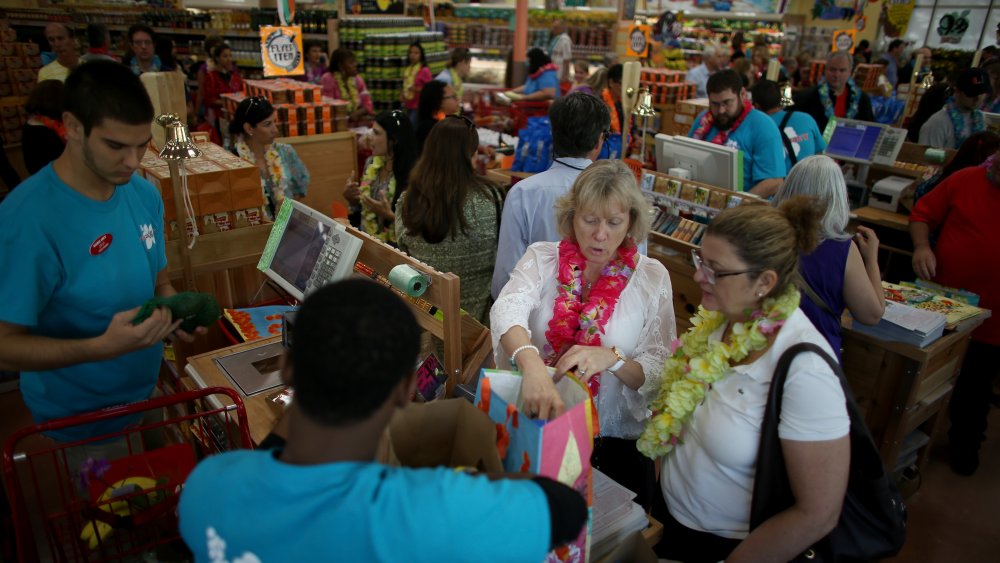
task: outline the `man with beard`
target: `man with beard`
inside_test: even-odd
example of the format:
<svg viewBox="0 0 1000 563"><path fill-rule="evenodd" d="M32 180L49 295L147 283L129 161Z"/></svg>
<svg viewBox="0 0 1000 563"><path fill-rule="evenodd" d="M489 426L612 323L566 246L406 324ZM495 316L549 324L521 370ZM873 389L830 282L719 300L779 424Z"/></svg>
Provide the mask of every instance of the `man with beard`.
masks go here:
<svg viewBox="0 0 1000 563"><path fill-rule="evenodd" d="M752 108L751 102L747 99L740 74L731 69L727 69L710 76L707 85L709 109L698 116L687 135L693 138L739 149L743 156L743 190L768 198L776 192L786 174L782 141L777 126L765 113Z"/></svg>
<svg viewBox="0 0 1000 563"><path fill-rule="evenodd" d="M793 110L808 113L814 118L821 132L825 130L828 120L835 117L874 122L874 116L870 99L851 78L853 61L851 54L845 51L838 51L828 57L825 68L825 82L804 91L800 94L793 96L794 103Z"/></svg>
<svg viewBox="0 0 1000 563"><path fill-rule="evenodd" d="M140 307L154 295L164 297L176 294L167 276L163 231L164 205L155 187L135 173L148 144L154 108L143 86L127 67L111 61L95 61L79 66L65 82L66 106L63 116L67 145L61 156L24 182L0 204L0 268L8 273L0 278L0 370L20 371L22 396L37 423L149 398L157 380L162 353L162 340L173 335L189 340L166 308L157 309L145 322L133 324ZM63 442L115 432L134 422L129 416L52 433L50 437Z"/></svg>

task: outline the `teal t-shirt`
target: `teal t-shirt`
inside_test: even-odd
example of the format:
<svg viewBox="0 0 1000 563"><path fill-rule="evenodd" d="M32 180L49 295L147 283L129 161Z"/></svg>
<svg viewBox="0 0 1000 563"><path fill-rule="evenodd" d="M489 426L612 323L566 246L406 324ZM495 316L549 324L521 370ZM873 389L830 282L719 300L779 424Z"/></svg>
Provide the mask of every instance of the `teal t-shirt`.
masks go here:
<svg viewBox="0 0 1000 563"><path fill-rule="evenodd" d="M154 294L156 276L166 265L163 231L163 203L155 187L135 174L128 184L118 186L110 200L100 202L85 197L62 182L50 164L21 184L0 205L0 270L6 273L0 277L0 321L28 327L32 333L62 339L88 338L103 334L114 314L140 306ZM161 344L111 359L40 372L22 372L20 386L24 400L37 422L94 411L104 407L148 398L157 379L163 349ZM50 435L62 441L101 435L123 428L129 421L118 419L92 427L74 427Z"/></svg>
<svg viewBox="0 0 1000 563"><path fill-rule="evenodd" d="M791 143L798 162L812 155L822 154L826 147L826 143L813 117L805 112L794 111L785 126L785 133ZM769 115L775 124L779 127L787 112L785 109ZM790 157L785 149L785 160L786 174L793 165Z"/></svg>
<svg viewBox="0 0 1000 563"><path fill-rule="evenodd" d="M777 127L768 115L753 108L737 129L730 134L726 146L738 148L743 156L743 170L744 175L743 190L748 191L756 184L762 180L785 177L784 149ZM692 138L705 112L702 112L694 122L687 136ZM712 140L718 132L713 126L704 140Z"/></svg>
<svg viewBox="0 0 1000 563"><path fill-rule="evenodd" d="M178 505L180 533L197 562L228 561L463 562L538 562L545 559L551 535L548 501L541 487L531 480L490 480L484 476L471 476L446 468L394 468L373 462L343 462L312 465L291 465L274 458L274 451L243 451L210 456L201 462L188 477Z"/></svg>

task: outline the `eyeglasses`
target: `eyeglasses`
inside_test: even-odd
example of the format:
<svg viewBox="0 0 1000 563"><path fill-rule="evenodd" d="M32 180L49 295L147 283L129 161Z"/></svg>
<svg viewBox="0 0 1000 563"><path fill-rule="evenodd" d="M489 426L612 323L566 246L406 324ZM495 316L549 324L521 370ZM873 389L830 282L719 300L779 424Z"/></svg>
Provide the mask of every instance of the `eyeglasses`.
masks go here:
<svg viewBox="0 0 1000 563"><path fill-rule="evenodd" d="M692 258L696 271L701 270L707 281L710 285L716 285L718 278L754 273L759 273L761 270L751 269L741 271L723 272L717 272L705 263L699 249L692 249Z"/></svg>
<svg viewBox="0 0 1000 563"><path fill-rule="evenodd" d="M473 121L466 116L462 115L451 114L446 117L457 119L460 119L465 122L465 123L470 130L475 129L475 125Z"/></svg>

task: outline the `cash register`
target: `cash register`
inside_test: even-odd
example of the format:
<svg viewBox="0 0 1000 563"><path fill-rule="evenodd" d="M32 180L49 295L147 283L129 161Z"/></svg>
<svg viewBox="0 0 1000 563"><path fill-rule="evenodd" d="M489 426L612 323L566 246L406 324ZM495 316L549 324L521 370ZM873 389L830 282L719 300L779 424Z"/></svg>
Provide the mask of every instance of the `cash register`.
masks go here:
<svg viewBox="0 0 1000 563"><path fill-rule="evenodd" d="M884 124L847 119L837 118L829 121L825 135L828 142L824 154L838 160L859 164L856 178L863 190L866 182L869 165L874 164L893 167L906 138L906 130L892 127ZM868 196L868 205L893 212L897 211L899 199L904 189L913 182L912 178L891 176L874 183ZM860 197L858 202L863 202L864 197Z"/></svg>
<svg viewBox="0 0 1000 563"><path fill-rule="evenodd" d="M279 210L258 266L263 273L296 301L300 301L314 291L328 284L351 275L363 242L347 232L344 226L325 215L295 200L286 199ZM215 361L222 372L244 396L249 397L275 389L283 385L280 378L279 360L285 346L283 342L275 342L219 358Z"/></svg>

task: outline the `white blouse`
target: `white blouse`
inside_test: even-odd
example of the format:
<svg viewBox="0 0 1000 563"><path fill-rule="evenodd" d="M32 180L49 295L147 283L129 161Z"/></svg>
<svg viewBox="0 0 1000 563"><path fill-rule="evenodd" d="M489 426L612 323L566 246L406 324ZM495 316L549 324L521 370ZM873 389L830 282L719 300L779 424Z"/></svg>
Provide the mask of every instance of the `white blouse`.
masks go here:
<svg viewBox="0 0 1000 563"><path fill-rule="evenodd" d="M617 346L622 355L641 364L646 382L637 390L630 389L610 372L603 372L597 406L602 436L633 439L639 436L649 415L647 405L655 396L659 388L664 362L669 352L669 343L675 339L676 329L670 280L667 270L656 260L637 254L637 265L608 322L601 340L604 347ZM558 282L558 242L539 242L530 246L515 268L492 308L490 316L493 347L498 369L511 369L508 354L500 344L500 338L512 327L519 326L527 330L532 344L541 351L546 342L545 333L552 317Z"/></svg>

